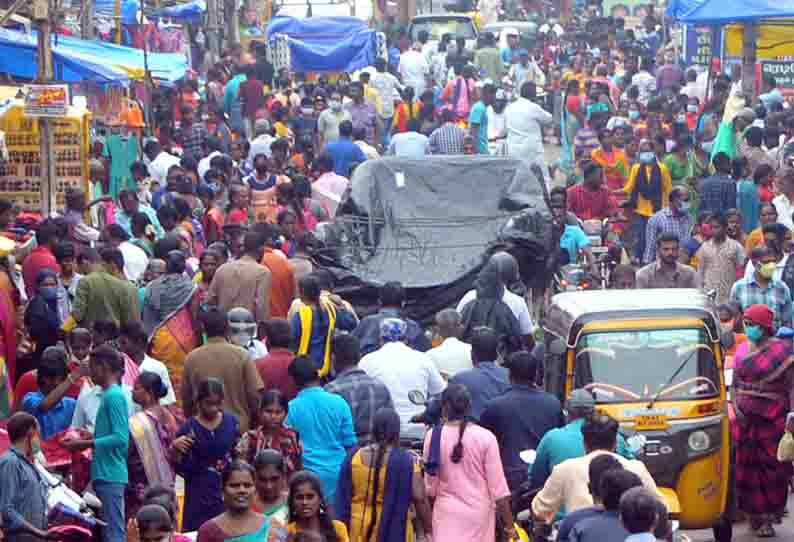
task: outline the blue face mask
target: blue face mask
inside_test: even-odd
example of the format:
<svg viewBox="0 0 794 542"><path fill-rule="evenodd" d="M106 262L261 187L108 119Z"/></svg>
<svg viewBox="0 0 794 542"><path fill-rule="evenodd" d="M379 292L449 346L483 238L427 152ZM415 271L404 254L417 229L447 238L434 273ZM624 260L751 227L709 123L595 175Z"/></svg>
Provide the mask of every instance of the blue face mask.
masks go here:
<svg viewBox="0 0 794 542"><path fill-rule="evenodd" d="M42 297L47 301L53 301L57 300L57 287L53 286L43 287L39 288L39 292Z"/></svg>
<svg viewBox="0 0 794 542"><path fill-rule="evenodd" d="M654 162L655 160L655 155L656 154L651 151L645 151L639 153L639 161L645 164L650 164Z"/></svg>
<svg viewBox="0 0 794 542"><path fill-rule="evenodd" d="M745 325L744 327L746 336L750 341L754 343L758 343L762 339L763 335L763 331L761 326L755 325Z"/></svg>
<svg viewBox="0 0 794 542"><path fill-rule="evenodd" d="M628 112L629 118L629 119L634 120L635 120L639 119L640 115L640 112L636 110L632 110Z"/></svg>

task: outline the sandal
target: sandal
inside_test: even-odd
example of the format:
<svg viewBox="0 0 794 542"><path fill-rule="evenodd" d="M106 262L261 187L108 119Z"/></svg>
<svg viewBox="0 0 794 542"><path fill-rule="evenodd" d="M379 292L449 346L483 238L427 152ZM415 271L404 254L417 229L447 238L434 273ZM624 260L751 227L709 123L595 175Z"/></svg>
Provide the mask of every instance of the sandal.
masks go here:
<svg viewBox="0 0 794 542"><path fill-rule="evenodd" d="M769 523L765 523L760 526L756 532L756 536L760 538L771 538L777 536L774 527Z"/></svg>

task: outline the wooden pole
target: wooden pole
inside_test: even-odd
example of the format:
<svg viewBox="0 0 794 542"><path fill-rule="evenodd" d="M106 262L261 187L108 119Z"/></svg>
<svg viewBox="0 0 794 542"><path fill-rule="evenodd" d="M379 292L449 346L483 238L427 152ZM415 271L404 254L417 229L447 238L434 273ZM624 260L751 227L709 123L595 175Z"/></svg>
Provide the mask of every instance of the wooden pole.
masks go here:
<svg viewBox="0 0 794 542"><path fill-rule="evenodd" d="M43 216L48 217L54 213L56 204L55 193L56 184L54 148L54 128L50 119L45 117L38 118L40 141L40 157L42 168L42 178L40 194ZM42 83L52 82L54 76L51 45L51 19L50 0L40 0L45 7L44 18L38 20L38 49L37 82Z"/></svg>
<svg viewBox="0 0 794 542"><path fill-rule="evenodd" d="M121 4L121 0L115 0L114 13L115 23L115 40L116 44L121 44L122 32L122 23Z"/></svg>
<svg viewBox="0 0 794 542"><path fill-rule="evenodd" d="M207 0L207 20L206 37L211 59L211 64L213 64L219 60L220 56L219 50L218 27L218 0Z"/></svg>

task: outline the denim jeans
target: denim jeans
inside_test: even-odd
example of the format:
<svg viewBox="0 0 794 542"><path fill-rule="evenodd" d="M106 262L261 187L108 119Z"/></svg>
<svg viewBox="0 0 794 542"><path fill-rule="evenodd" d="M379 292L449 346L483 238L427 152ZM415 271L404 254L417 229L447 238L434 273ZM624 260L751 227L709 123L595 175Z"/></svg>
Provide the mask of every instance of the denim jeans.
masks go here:
<svg viewBox="0 0 794 542"><path fill-rule="evenodd" d="M649 218L645 216L635 213L632 218L631 225L631 230L633 241L633 257L637 259L637 261L642 262L644 256L646 241L646 229Z"/></svg>
<svg viewBox="0 0 794 542"><path fill-rule="evenodd" d="M388 149L391 137L392 124L393 120L393 116L387 118L379 117L378 118L380 125L381 130L380 135L381 135L381 139L380 143L382 144L384 149Z"/></svg>
<svg viewBox="0 0 794 542"><path fill-rule="evenodd" d="M126 542L127 538L126 532L125 505L124 497L125 493L125 484L94 480L93 483L96 495L102 504L101 514L103 520L108 524L103 529L103 542Z"/></svg>

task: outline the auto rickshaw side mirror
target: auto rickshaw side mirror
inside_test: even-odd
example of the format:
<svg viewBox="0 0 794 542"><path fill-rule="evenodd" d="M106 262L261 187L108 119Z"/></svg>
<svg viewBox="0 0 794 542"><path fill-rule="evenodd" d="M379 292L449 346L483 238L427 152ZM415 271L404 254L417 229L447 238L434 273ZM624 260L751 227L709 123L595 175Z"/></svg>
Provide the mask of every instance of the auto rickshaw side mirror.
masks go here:
<svg viewBox="0 0 794 542"><path fill-rule="evenodd" d="M567 349L565 342L557 337L547 340L547 345L544 358L544 386L547 391L555 395L562 400L565 386L565 377L566 373L565 362L565 356Z"/></svg>

